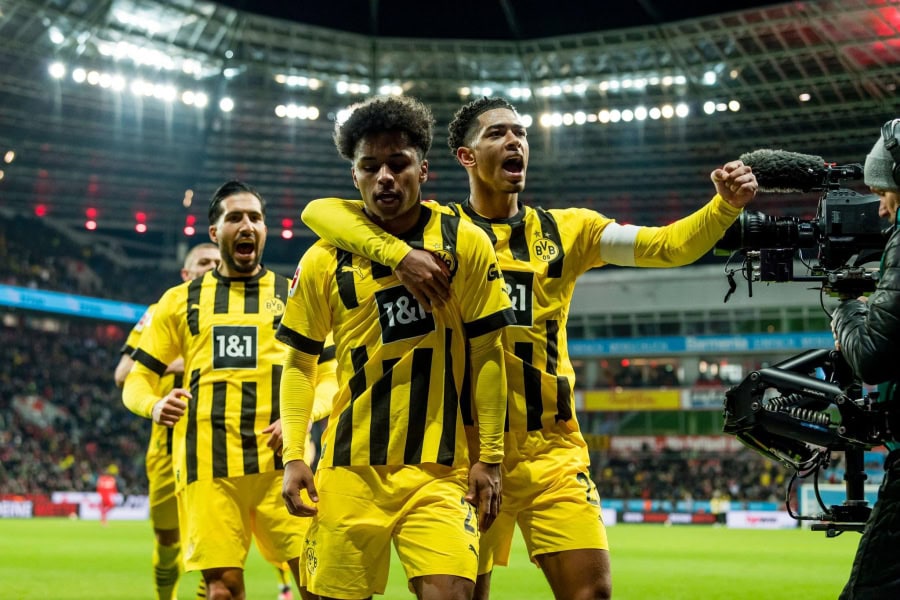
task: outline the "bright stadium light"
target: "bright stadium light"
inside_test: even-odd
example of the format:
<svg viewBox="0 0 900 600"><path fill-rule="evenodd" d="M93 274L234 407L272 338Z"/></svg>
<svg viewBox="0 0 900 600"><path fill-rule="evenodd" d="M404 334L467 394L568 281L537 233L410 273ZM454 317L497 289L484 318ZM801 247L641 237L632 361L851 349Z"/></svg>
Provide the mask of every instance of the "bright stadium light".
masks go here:
<svg viewBox="0 0 900 600"><path fill-rule="evenodd" d="M201 92L196 92L194 99L194 106L198 108L204 108L208 105L208 101L209 101L208 97L205 93Z"/></svg>
<svg viewBox="0 0 900 600"><path fill-rule="evenodd" d="M49 66L48 71L51 76L55 79L61 79L65 76L66 72L66 68L64 64L60 62L54 62Z"/></svg>
<svg viewBox="0 0 900 600"><path fill-rule="evenodd" d="M224 112L231 112L234 108L234 101L229 97L223 97L219 102L219 108Z"/></svg>
<svg viewBox="0 0 900 600"><path fill-rule="evenodd" d="M716 103L712 101L706 101L703 106L703 112L709 115L713 114L716 110Z"/></svg>
<svg viewBox="0 0 900 600"><path fill-rule="evenodd" d="M48 34L51 42L57 45L61 45L65 41L65 37L61 31L56 27L54 26L49 29Z"/></svg>
<svg viewBox="0 0 900 600"><path fill-rule="evenodd" d="M532 116L529 114L523 114L519 116L523 126L527 128L531 127L533 120Z"/></svg>
<svg viewBox="0 0 900 600"><path fill-rule="evenodd" d="M82 83L86 80L87 76L87 72L82 68L77 68L73 70L72 75L73 80L77 83Z"/></svg>
<svg viewBox="0 0 900 600"><path fill-rule="evenodd" d="M688 116L690 112L689 106L685 103L679 103L675 108L675 114L680 118L684 118Z"/></svg>

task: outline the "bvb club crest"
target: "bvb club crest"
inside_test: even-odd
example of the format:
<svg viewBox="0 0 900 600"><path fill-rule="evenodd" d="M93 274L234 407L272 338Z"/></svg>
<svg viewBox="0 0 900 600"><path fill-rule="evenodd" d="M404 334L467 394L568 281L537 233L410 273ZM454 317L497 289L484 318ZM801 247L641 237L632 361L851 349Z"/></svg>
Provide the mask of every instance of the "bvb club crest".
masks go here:
<svg viewBox="0 0 900 600"><path fill-rule="evenodd" d="M434 251L435 255L446 264L450 273L451 277L456 273L458 266L457 256L448 249L439 249Z"/></svg>
<svg viewBox="0 0 900 600"><path fill-rule="evenodd" d="M265 303L265 310L269 313L273 315L283 315L285 308L284 302L278 297L272 297L274 298L267 299Z"/></svg>
<svg viewBox="0 0 900 600"><path fill-rule="evenodd" d="M532 255L536 257L539 260L547 263L552 262L560 256L561 252L559 247L556 242L546 237L542 237L534 241L532 245Z"/></svg>

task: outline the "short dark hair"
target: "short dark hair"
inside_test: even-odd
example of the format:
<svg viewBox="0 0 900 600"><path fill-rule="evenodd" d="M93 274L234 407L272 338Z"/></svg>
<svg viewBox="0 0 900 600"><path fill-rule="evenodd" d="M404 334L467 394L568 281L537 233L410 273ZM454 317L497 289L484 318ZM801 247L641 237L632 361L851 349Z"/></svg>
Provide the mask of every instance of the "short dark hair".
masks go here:
<svg viewBox="0 0 900 600"><path fill-rule="evenodd" d="M214 193L209 203L208 216L210 225L215 225L219 218L223 212L221 205L222 201L231 196L240 193L249 193L255 196L260 202L262 214L265 216L265 202L261 195L253 188L247 184L237 180L230 180L221 185Z"/></svg>
<svg viewBox="0 0 900 600"><path fill-rule="evenodd" d="M461 146L470 146L472 141L470 137L474 132L477 118L485 112L499 108L505 108L517 113L516 108L504 98L498 97L482 97L466 104L457 111L448 127L448 144L454 156Z"/></svg>
<svg viewBox="0 0 900 600"><path fill-rule="evenodd" d="M434 118L430 109L416 98L405 96L376 96L349 107L350 115L344 122L336 125L333 138L340 155L348 160L353 161L358 141L369 133L387 131L399 131L405 134L409 143L420 151L420 159L424 159L431 147L433 136Z"/></svg>

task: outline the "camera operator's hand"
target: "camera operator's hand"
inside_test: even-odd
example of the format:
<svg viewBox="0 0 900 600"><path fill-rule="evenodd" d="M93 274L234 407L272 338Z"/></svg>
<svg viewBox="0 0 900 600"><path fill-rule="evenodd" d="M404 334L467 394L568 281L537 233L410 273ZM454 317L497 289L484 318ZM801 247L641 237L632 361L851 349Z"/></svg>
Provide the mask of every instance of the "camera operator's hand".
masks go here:
<svg viewBox="0 0 900 600"><path fill-rule="evenodd" d="M722 168L716 169L711 173L711 179L715 186L717 192L726 202L737 208L744 208L755 196L758 189L758 183L750 167L739 160L726 163Z"/></svg>

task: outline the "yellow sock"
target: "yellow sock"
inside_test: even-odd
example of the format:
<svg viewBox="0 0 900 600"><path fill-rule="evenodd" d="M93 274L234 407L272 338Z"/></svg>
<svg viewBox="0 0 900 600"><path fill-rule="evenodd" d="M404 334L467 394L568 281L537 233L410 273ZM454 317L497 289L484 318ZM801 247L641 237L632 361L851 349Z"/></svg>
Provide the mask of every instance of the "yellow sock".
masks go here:
<svg viewBox="0 0 900 600"><path fill-rule="evenodd" d="M178 579L181 571L180 564L180 543L169 546L156 543L154 547L153 560L155 585L158 600L173 600L176 596Z"/></svg>

